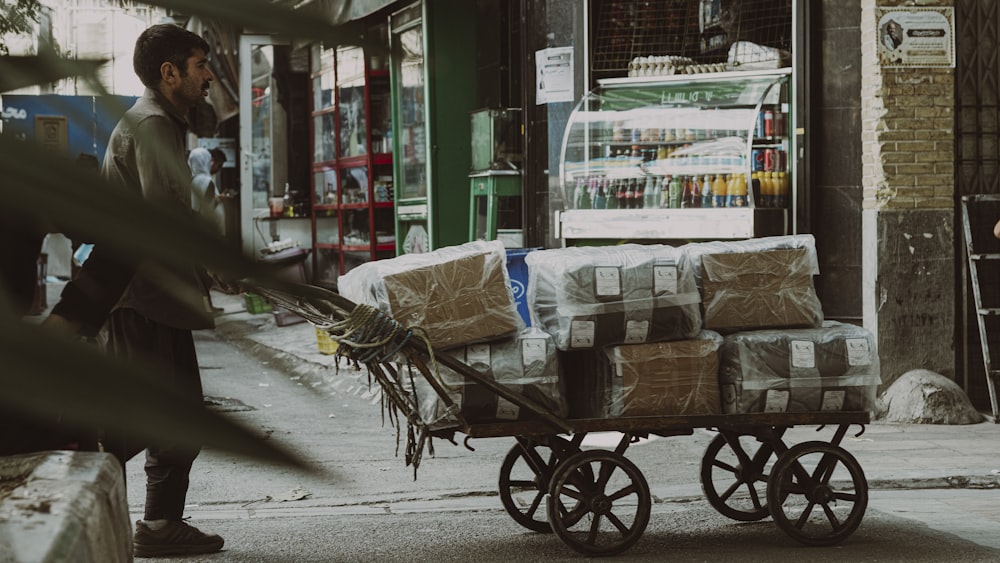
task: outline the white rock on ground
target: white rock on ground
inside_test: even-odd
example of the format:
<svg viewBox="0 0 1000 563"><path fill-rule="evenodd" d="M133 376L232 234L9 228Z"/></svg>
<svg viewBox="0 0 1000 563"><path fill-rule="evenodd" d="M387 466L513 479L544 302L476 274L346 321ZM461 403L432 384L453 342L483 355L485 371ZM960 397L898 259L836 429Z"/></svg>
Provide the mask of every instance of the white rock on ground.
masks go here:
<svg viewBox="0 0 1000 563"><path fill-rule="evenodd" d="M983 416L972 405L964 391L954 382L946 377L930 370L919 369L907 372L898 378L877 400L875 418L883 422L900 423L950 424L954 425L979 423L983 421Z"/></svg>

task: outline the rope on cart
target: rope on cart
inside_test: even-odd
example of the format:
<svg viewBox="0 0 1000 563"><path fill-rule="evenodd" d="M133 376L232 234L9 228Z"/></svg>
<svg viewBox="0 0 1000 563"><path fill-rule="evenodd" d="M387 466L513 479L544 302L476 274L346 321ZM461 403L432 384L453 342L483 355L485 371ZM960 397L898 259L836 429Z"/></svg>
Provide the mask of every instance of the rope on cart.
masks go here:
<svg viewBox="0 0 1000 563"><path fill-rule="evenodd" d="M375 307L364 304L354 304L315 288L303 288L303 297L265 287L253 287L253 291L260 294L274 305L296 313L327 334L338 344L336 355L367 366L369 374L383 390L383 424L388 403L390 425L395 418L398 454L401 427L399 417L400 411L405 416L407 424L404 456L406 465L413 465L414 479L425 450L434 455L431 427L452 415L460 418L458 407L445 392L455 393L461 388L456 384L447 382L441 375L429 335L420 327L409 329ZM418 400L412 380L414 366L446 404L444 411L437 420L427 421L421 419ZM392 361L406 362L412 395L406 389L403 372L393 369ZM345 309L351 305L350 313Z"/></svg>

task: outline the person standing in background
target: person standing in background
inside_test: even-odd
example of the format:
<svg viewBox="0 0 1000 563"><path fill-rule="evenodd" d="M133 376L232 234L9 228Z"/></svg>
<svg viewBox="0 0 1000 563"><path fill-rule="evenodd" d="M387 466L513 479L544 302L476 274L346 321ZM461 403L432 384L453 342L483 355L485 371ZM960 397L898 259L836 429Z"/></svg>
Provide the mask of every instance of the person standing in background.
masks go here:
<svg viewBox="0 0 1000 563"><path fill-rule="evenodd" d="M187 162L192 174L192 182L191 201L192 209L204 219L212 224L217 234L223 236L225 227L221 196L218 192L213 178L214 172L214 159L210 151L204 148L198 147L190 151Z"/></svg>
<svg viewBox="0 0 1000 563"><path fill-rule="evenodd" d="M104 324L108 353L130 360L139 360L159 366L169 379L165 382L200 404L203 400L201 379L192 330L215 328L204 269L193 266L181 269L150 261L104 260L105 252L97 245L76 279L68 283L45 324L66 332ZM171 23L148 27L135 42L133 68L147 90L127 112L111 134L101 173L112 184L150 204L191 214L191 174L186 162L185 140L190 116L205 97L214 77L208 66L209 44L199 36ZM145 448L146 497L144 518L136 522L133 543L136 557L216 553L225 543L219 535L204 533L182 520L191 468L201 448L184 448L166 444L147 444L127 435L105 436L104 450L115 455L122 465ZM117 270L103 265L118 264Z"/></svg>

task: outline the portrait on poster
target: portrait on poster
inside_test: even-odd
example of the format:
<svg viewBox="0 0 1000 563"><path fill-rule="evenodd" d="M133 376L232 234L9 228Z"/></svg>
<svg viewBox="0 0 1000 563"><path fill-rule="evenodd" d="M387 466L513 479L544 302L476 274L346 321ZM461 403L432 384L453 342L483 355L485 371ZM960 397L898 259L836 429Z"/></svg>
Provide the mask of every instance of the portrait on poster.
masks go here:
<svg viewBox="0 0 1000 563"><path fill-rule="evenodd" d="M876 9L877 21L877 51L879 64L884 67L955 67L954 30L954 9L950 7L883 7Z"/></svg>

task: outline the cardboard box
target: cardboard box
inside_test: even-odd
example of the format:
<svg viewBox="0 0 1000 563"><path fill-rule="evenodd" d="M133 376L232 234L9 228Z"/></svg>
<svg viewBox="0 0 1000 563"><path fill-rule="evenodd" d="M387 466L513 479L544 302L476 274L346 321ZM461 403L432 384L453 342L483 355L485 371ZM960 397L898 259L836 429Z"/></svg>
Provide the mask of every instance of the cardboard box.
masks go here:
<svg viewBox="0 0 1000 563"><path fill-rule="evenodd" d="M681 341L611 347L606 352L612 368L608 416L622 416L708 415L721 413L718 371L719 366L718 353L723 338L715 332L703 331L697 339Z"/></svg>
<svg viewBox="0 0 1000 563"><path fill-rule="evenodd" d="M823 322L822 308L813 285L813 266L809 250L805 248L790 248L744 252L706 254L701 257L701 275L703 290L704 328L725 332L776 327L817 327Z"/></svg>
<svg viewBox="0 0 1000 563"><path fill-rule="evenodd" d="M496 241L477 241L424 254L414 254L362 264L338 279L338 287L341 295L357 303L363 303L377 307L407 328L422 328L435 348L445 348L515 334L524 324L517 311L506 267L506 254L502 244Z"/></svg>
<svg viewBox="0 0 1000 563"><path fill-rule="evenodd" d="M851 411L872 411L880 379L880 368L873 335L862 327L828 321L821 328L749 331L727 335L720 350L720 380L724 413Z"/></svg>
<svg viewBox="0 0 1000 563"><path fill-rule="evenodd" d="M595 349L610 345L643 343L693 338L701 329L700 297L689 262L680 250L664 245L626 244L606 247L574 247L533 252L524 257L529 269L528 300L533 326L541 327L554 337L561 351Z"/></svg>

